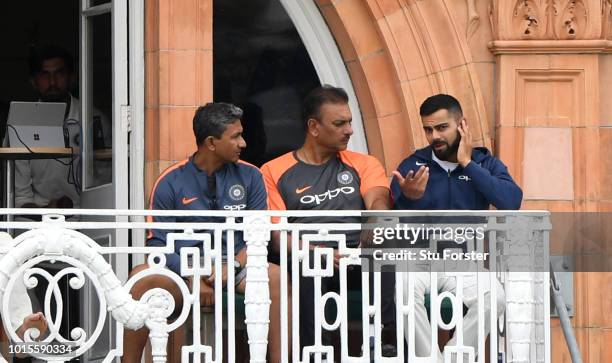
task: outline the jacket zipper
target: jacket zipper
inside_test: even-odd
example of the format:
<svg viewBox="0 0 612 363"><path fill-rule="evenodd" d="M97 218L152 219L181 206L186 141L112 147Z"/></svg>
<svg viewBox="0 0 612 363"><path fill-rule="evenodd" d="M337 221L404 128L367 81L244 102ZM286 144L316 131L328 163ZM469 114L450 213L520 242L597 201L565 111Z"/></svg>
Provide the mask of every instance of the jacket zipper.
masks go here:
<svg viewBox="0 0 612 363"><path fill-rule="evenodd" d="M448 204L448 209L452 209L452 197L451 178L451 171L449 170L447 170L447 174L448 178L447 177L448 183L447 181L448 189L448 193L449 197Z"/></svg>

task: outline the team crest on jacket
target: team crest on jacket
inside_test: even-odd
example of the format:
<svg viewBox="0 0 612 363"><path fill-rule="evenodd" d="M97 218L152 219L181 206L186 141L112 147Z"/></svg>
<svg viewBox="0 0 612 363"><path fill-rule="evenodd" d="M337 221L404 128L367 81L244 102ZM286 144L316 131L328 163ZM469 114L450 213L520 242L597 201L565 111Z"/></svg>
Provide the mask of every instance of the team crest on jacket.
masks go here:
<svg viewBox="0 0 612 363"><path fill-rule="evenodd" d="M232 200L237 201L242 200L245 196L245 190L243 186L238 184L236 184L229 188L229 196Z"/></svg>
<svg viewBox="0 0 612 363"><path fill-rule="evenodd" d="M353 180L353 176L351 172L347 171L343 171L337 175L337 180L340 184L345 185L351 184Z"/></svg>

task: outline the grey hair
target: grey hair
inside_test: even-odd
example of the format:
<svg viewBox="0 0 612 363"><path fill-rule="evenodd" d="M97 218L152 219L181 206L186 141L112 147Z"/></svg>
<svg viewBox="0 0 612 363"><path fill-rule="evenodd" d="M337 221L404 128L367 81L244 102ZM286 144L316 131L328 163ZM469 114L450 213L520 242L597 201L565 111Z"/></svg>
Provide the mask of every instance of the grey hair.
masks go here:
<svg viewBox="0 0 612 363"><path fill-rule="evenodd" d="M218 102L220 103L208 103L205 105L198 108L193 119L193 129L197 145L201 145L207 137L212 136L215 138L220 138L225 131L228 125L240 120L243 114L242 109L232 104Z"/></svg>
<svg viewBox="0 0 612 363"><path fill-rule="evenodd" d="M306 130L308 126L308 120L312 118L320 120L320 111L323 105L327 103L336 104L348 104L349 99L346 91L342 88L325 84L315 88L308 93L303 102L302 107L302 119L304 130Z"/></svg>

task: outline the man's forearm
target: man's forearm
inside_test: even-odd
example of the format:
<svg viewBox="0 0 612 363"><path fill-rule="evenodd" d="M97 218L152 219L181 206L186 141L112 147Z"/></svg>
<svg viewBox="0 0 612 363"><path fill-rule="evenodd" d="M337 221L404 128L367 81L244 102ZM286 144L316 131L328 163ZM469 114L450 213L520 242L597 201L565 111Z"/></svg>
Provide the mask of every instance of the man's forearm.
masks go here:
<svg viewBox="0 0 612 363"><path fill-rule="evenodd" d="M364 200L366 209L371 210L387 210L391 208L391 200L388 188L380 187L375 187L368 190L364 196Z"/></svg>
<svg viewBox="0 0 612 363"><path fill-rule="evenodd" d="M391 204L389 198L377 198L377 199L373 201L370 209L373 210L387 210L391 209Z"/></svg>

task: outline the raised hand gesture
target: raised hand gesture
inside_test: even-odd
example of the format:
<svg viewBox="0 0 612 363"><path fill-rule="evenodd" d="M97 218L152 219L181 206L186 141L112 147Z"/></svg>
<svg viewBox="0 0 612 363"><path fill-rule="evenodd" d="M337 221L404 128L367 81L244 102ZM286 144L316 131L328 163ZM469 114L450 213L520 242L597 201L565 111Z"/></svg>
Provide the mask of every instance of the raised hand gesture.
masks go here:
<svg viewBox="0 0 612 363"><path fill-rule="evenodd" d="M460 165L465 168L471 160L472 152L472 135L466 123L465 119L462 119L458 127L458 131L461 136L461 140L457 152L457 160Z"/></svg>
<svg viewBox="0 0 612 363"><path fill-rule="evenodd" d="M421 166L417 172L410 170L404 178L398 171L393 171L393 175L397 178L401 189L405 197L409 199L414 200L420 199L423 195L425 191L427 184L429 176L429 167Z"/></svg>

